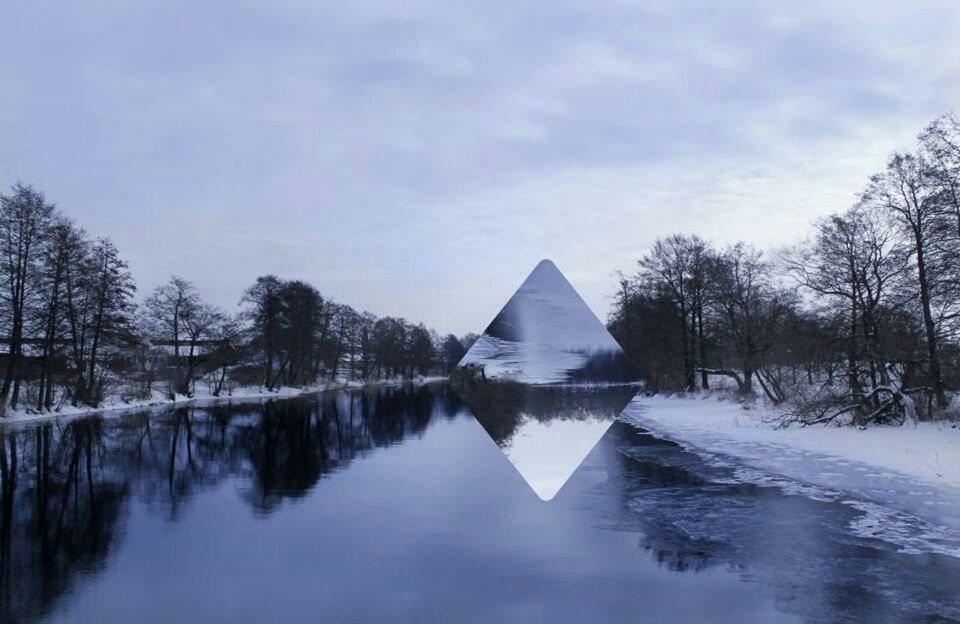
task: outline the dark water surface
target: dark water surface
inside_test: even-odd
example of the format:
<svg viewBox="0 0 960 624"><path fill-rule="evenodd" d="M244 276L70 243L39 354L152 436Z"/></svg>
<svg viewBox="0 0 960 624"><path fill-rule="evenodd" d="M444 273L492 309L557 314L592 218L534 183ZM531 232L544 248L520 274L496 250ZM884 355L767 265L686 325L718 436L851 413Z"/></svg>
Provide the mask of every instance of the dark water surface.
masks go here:
<svg viewBox="0 0 960 624"><path fill-rule="evenodd" d="M859 512L849 506L733 481L731 468L709 465L695 455L618 421L552 502L542 503L446 385L328 393L318 397L175 409L6 428L0 535L0 622L541 622L960 622L960 559L938 554L903 554L885 542L855 536L848 527Z"/></svg>

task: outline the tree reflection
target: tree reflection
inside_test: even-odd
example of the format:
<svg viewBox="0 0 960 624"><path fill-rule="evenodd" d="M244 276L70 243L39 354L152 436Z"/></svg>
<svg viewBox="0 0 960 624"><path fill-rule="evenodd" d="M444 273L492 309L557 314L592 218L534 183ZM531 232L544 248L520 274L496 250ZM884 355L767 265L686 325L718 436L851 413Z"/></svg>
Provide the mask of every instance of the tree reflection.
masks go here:
<svg viewBox="0 0 960 624"><path fill-rule="evenodd" d="M416 387L408 385L386 389L325 394L317 400L286 400L269 402L263 406L263 417L255 423L237 426L233 445L243 453L249 462L251 477L242 495L258 513L270 513L289 498L300 498L310 492L321 478L330 473L342 469L356 458L376 448L389 446L401 442L408 437L421 434L429 425L437 407L445 404L446 388Z"/></svg>
<svg viewBox="0 0 960 624"><path fill-rule="evenodd" d="M80 573L100 570L121 537L126 504L133 496L173 522L183 515L196 494L221 485L227 478L241 480L240 494L257 514L271 513L287 499L304 497L323 478L369 452L423 433L435 415L450 417L459 409L443 387L401 387L331 393L316 396L264 402L182 407L164 412L140 412L105 420L100 416L0 431L0 622L31 621L46 612L73 584Z"/></svg>
<svg viewBox="0 0 960 624"><path fill-rule="evenodd" d="M16 614L25 619L41 614L51 601L69 589L77 573L98 569L116 544L123 506L128 494L126 483L109 462L102 419L91 418L74 421L61 427L47 424L26 430L3 432L3 510L0 531L0 614L4 621L17 621Z"/></svg>
<svg viewBox="0 0 960 624"><path fill-rule="evenodd" d="M575 420L595 419L613 421L622 411L637 392L637 386L626 384L598 386L580 385L533 385L501 380L485 380L474 378L462 377L455 380L456 392L494 441L501 447L509 446L510 442L520 425L528 419L544 422L558 419Z"/></svg>

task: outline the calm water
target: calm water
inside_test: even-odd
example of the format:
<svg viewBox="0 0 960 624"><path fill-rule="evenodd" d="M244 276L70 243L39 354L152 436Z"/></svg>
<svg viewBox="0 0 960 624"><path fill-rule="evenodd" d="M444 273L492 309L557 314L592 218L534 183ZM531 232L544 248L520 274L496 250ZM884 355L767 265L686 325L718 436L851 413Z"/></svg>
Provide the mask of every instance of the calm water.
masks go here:
<svg viewBox="0 0 960 624"><path fill-rule="evenodd" d="M732 483L731 468L707 465L696 456L618 421L552 503L541 502L448 387L437 385L223 406L193 407L7 429L6 463L17 476L4 478L0 541L0 620L7 622L579 622L960 622L960 560L945 556L900 554L888 543L854 536L847 527L859 512L850 506L782 493L779 489Z"/></svg>

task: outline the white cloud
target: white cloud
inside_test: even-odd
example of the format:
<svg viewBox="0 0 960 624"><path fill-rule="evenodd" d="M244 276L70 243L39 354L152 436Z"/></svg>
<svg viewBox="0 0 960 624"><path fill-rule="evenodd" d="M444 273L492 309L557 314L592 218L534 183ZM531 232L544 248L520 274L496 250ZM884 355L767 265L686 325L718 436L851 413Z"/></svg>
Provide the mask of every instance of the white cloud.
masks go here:
<svg viewBox="0 0 960 624"><path fill-rule="evenodd" d="M844 208L892 149L907 149L922 125L960 101L960 48L955 33L960 7L954 3L806 3L788 8L761 3L511 3L492 7L470 2L357 3L326 6L293 0L267 5L175 2L101 3L47 7L35 2L6 8L9 28L0 43L0 171L38 186L94 233L114 236L146 290L173 273L190 276L220 304L232 306L255 275L274 272L313 280L322 291L361 308L423 320L442 330L480 330L539 258L550 255L603 315L615 269L628 270L650 240L673 231L694 230L721 243L741 237L772 245L797 237L812 217Z"/></svg>

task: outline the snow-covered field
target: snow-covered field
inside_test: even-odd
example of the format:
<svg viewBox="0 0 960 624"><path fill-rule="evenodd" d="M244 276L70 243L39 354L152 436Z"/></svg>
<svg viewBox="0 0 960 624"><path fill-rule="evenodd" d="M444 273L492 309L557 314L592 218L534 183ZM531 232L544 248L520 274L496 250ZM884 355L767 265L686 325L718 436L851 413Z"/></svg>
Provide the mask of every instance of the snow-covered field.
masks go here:
<svg viewBox="0 0 960 624"><path fill-rule="evenodd" d="M171 399L157 390L150 399L131 401L123 401L115 398L106 401L98 407L74 407L68 404L57 411L40 413L32 410L7 410L5 417L0 418L0 424L11 424L65 417L74 417L109 412L117 412L161 406L169 406L196 403L222 403L270 398L282 398L341 389L397 385L408 383L419 384L445 380L445 377L419 377L413 380L393 379L369 383L357 381L347 381L327 382L308 387L282 387L271 390L255 386L233 388L230 393L217 396L199 390L194 396L177 395L176 399Z"/></svg>

